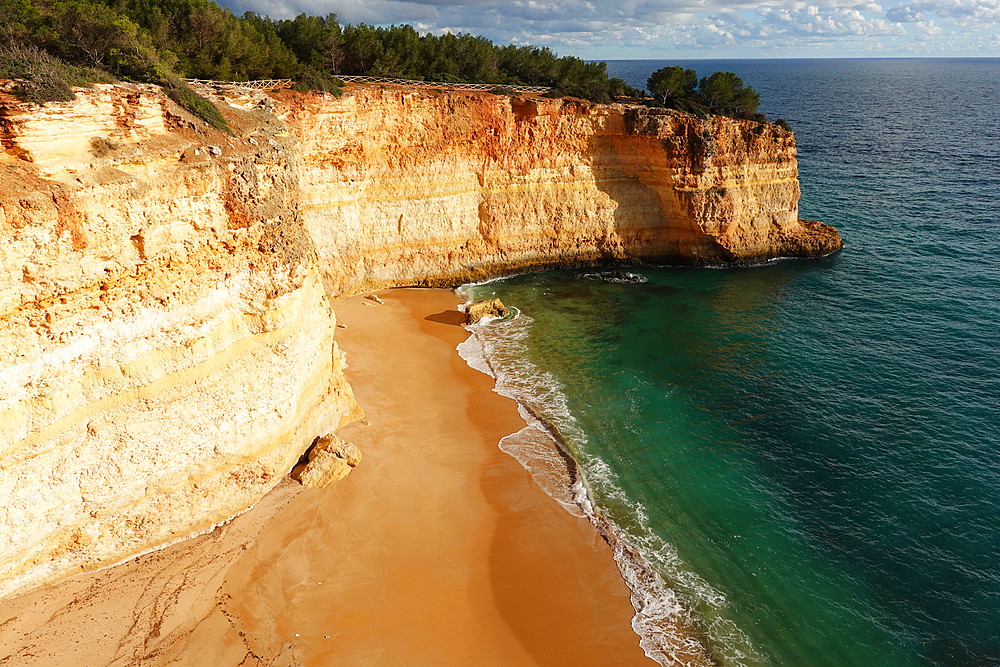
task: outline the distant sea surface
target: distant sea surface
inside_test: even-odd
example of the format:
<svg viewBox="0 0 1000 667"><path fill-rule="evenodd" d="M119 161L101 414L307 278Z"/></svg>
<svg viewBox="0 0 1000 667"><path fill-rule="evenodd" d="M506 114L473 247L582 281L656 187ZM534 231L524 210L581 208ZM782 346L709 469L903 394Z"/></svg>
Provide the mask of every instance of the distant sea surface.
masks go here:
<svg viewBox="0 0 1000 667"><path fill-rule="evenodd" d="M845 250L829 258L734 269L630 268L631 278L596 269L531 274L465 288L475 300L496 296L519 311L515 318L475 327L504 392L521 400L525 415L552 429L581 470L576 490L624 541L617 554L641 609L636 621L650 652L679 625L703 636L720 664L800 667L991 666L1000 664L1000 60L879 60L609 61L608 72L640 88L658 67L679 63L705 76L717 70L733 71L760 93L769 119L785 118L796 133L802 196L799 216L834 224L845 238ZM649 568L637 574L628 560Z"/></svg>

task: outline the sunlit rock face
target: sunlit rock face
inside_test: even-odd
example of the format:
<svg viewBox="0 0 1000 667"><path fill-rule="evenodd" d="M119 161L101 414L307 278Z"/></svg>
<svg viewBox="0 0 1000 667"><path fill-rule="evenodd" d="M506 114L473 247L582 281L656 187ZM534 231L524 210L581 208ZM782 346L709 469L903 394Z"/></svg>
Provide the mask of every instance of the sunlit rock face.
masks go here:
<svg viewBox="0 0 1000 667"><path fill-rule="evenodd" d="M169 101L154 87L122 84L78 90L78 100L33 108L0 93L0 550L0 597L12 596L81 571L104 567L211 528L254 504L283 478L315 439L362 415L341 369L329 297L403 285L446 285L549 266L629 262L742 263L778 256L824 255L840 247L839 235L826 225L799 220L794 137L777 126L624 106L426 89L351 87L343 97L254 92L214 95L234 133L216 132Z"/></svg>
<svg viewBox="0 0 1000 667"><path fill-rule="evenodd" d="M609 262L669 261L702 264L750 263L778 256L825 255L841 247L839 235L829 226L797 219L799 191L794 136L774 125L716 117L701 119L674 111L539 98L531 99L472 93L369 87L340 98L296 98L279 105L281 116L299 141L303 220L317 245L327 286L335 294L357 293L380 287L419 284L447 285L540 267Z"/></svg>
<svg viewBox="0 0 1000 667"><path fill-rule="evenodd" d="M335 322L323 287L313 242L299 220L295 141L266 142L274 132L266 113L231 113L244 130L233 138L210 132L152 89L101 85L72 102L36 108L8 105L4 115L0 197L0 497L0 595L10 596L76 572L105 566L212 527L255 503L287 473L314 438L359 415L334 342Z"/></svg>

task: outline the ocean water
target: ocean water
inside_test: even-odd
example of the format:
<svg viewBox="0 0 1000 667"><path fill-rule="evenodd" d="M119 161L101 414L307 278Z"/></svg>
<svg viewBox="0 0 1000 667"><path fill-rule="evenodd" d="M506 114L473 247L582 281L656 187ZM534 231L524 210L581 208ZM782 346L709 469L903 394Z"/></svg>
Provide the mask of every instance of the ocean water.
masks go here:
<svg viewBox="0 0 1000 667"><path fill-rule="evenodd" d="M1000 60L762 60L758 61L611 62L608 71L640 87L650 72L668 63L694 67L701 76L720 69L734 71L762 95L765 114L786 118L796 132L801 186L800 215L836 225L845 239L845 250L828 258L735 269L632 267L628 279L600 269L535 273L464 288L473 300L497 296L516 309L516 317L477 326L462 356L481 345L501 392L517 398L531 426L504 443L567 508L590 512L617 540L616 553L639 609L634 624L648 653L668 665L670 636L678 626L703 639L720 665L837 666L1000 666L1000 106ZM575 479L546 478L551 449L537 443L551 432L579 466Z"/></svg>

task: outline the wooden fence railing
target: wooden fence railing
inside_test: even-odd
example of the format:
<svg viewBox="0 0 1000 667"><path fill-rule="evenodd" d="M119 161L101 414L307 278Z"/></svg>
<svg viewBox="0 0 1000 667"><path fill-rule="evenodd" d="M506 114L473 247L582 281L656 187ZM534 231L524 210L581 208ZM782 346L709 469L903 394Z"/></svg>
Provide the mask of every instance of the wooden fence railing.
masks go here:
<svg viewBox="0 0 1000 667"><path fill-rule="evenodd" d="M461 83L409 80L396 78L348 75L334 75L344 82L363 83L384 83L411 86L417 86L474 90L484 90L505 89L517 92L533 92L542 93L547 92L552 89L547 87L506 85L502 84Z"/></svg>
<svg viewBox="0 0 1000 667"><path fill-rule="evenodd" d="M400 85L487 91L498 89L508 90L519 93L542 93L550 91L550 87L528 86L520 86L497 84L471 83L456 83L432 81L423 81L384 77L344 75L337 75L340 80L351 83L394 84ZM243 81L224 81L193 79L183 79L190 84L242 88L262 90L271 90L291 87L294 82L290 79Z"/></svg>
<svg viewBox="0 0 1000 667"><path fill-rule="evenodd" d="M271 90L291 87L295 81L290 79L242 81L223 81L192 79L184 79L184 81L190 84L195 84L228 87L235 87L262 90Z"/></svg>

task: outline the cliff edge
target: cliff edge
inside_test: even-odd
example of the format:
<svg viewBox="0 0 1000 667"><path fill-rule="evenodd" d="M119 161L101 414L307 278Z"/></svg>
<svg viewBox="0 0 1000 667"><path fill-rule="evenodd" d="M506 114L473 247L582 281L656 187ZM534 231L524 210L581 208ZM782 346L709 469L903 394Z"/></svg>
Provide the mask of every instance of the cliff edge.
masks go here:
<svg viewBox="0 0 1000 667"><path fill-rule="evenodd" d="M822 256L836 251L843 243L833 227L797 218L799 193L794 135L775 125L721 117L699 118L672 110L539 98L366 86L339 100L282 93L278 113L299 142L303 220L317 246L326 283L331 294L352 294L380 288L417 284L447 286L538 268L603 263L661 263L719 265L754 263L776 257Z"/></svg>
<svg viewBox="0 0 1000 667"><path fill-rule="evenodd" d="M404 285L449 285L533 268L608 262L744 263L777 256L816 256L838 250L841 241L832 227L797 219L798 188L794 136L772 125L615 105L388 87L352 87L344 97L206 91L219 103L234 133L220 134L175 105L151 86L98 84L69 102L32 107L0 93L0 449L0 597L12 596L81 571L103 567L205 530L252 506L286 474L314 439L362 415L342 372L330 297Z"/></svg>

